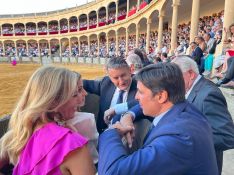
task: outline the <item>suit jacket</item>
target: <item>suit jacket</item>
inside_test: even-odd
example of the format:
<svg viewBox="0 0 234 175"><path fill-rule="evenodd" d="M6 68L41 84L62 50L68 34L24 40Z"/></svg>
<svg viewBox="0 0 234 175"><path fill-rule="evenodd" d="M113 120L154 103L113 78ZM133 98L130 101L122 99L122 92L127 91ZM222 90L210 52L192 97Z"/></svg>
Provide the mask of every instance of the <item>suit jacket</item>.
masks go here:
<svg viewBox="0 0 234 175"><path fill-rule="evenodd" d="M231 115L230 114L227 108L227 104L225 98L222 93L220 89L212 82L202 77L195 85L192 90L188 97L188 101L196 106L198 110L202 112L203 114L208 120L212 128L213 134L213 138L216 154L217 163L219 170L219 174L221 174L222 169L223 155L223 151L226 150L234 148L234 126Z"/></svg>
<svg viewBox="0 0 234 175"><path fill-rule="evenodd" d="M206 119L197 109L187 102L185 102L174 105L170 111L166 113L149 135L146 140L142 148L129 155L126 150L121 141L121 138L115 129L111 129L104 132L99 138L99 161L98 174L103 175L131 175L129 174L140 175L144 174L151 175L197 175L199 174L214 175L218 174L215 158L215 154L213 145L211 129Z"/></svg>
<svg viewBox="0 0 234 175"><path fill-rule="evenodd" d="M217 162L220 174L222 170L223 151L234 148L234 125L230 114L227 108L227 104L225 98L222 93L218 87L216 87L214 83L202 77L195 85L192 90L188 97L188 102L192 103L208 120L211 126L213 134L213 140L215 148ZM139 105L132 107L131 111L135 113L137 118L140 119L143 113Z"/></svg>
<svg viewBox="0 0 234 175"><path fill-rule="evenodd" d="M201 63L201 59L203 56L203 52L199 46L197 47L196 47L194 51L193 51L191 56L194 60L200 67Z"/></svg>
<svg viewBox="0 0 234 175"><path fill-rule="evenodd" d="M112 82L108 76L105 76L103 79L99 80L83 80L83 85L86 91L97 95L100 97L99 108L99 112L97 118L97 128L99 133L102 133L104 129L108 128L104 121L103 117L106 110L109 109L111 102L113 96L115 91L116 87ZM139 101L135 100L135 95L137 91L137 83L135 79L133 77L128 94L127 99L128 106L129 108L137 104L139 103L137 102Z"/></svg>

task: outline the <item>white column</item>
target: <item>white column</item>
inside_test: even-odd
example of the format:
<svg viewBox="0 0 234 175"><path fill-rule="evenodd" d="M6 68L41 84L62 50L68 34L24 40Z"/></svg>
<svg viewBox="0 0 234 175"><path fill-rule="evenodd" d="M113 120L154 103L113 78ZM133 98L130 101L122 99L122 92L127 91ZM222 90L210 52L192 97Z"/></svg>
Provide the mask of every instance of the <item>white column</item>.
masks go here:
<svg viewBox="0 0 234 175"><path fill-rule="evenodd" d="M192 42L197 34L198 34L198 26L199 22L200 10L200 0L193 0L192 7L191 22L190 40L190 42Z"/></svg>
<svg viewBox="0 0 234 175"><path fill-rule="evenodd" d="M15 37L15 25L13 25L13 34Z"/></svg>
<svg viewBox="0 0 234 175"><path fill-rule="evenodd" d="M89 29L89 15L87 13L87 29Z"/></svg>
<svg viewBox="0 0 234 175"><path fill-rule="evenodd" d="M95 13L97 14L97 28L99 25L99 12Z"/></svg>
<svg viewBox="0 0 234 175"><path fill-rule="evenodd" d="M38 56L41 57L41 56L40 43L38 41Z"/></svg>
<svg viewBox="0 0 234 175"><path fill-rule="evenodd" d="M16 41L14 41L15 49L15 54L17 58L18 56L18 50Z"/></svg>
<svg viewBox="0 0 234 175"><path fill-rule="evenodd" d="M140 0L138 0L137 3L137 10L139 10L140 4Z"/></svg>
<svg viewBox="0 0 234 175"><path fill-rule="evenodd" d="M50 41L48 41L48 45L49 49L48 47L48 53L50 57L52 57L51 46Z"/></svg>
<svg viewBox="0 0 234 175"><path fill-rule="evenodd" d="M118 56L119 46L118 33L118 31L116 31L116 56Z"/></svg>
<svg viewBox="0 0 234 175"><path fill-rule="evenodd" d="M88 36L88 53L90 56L90 36Z"/></svg>
<svg viewBox="0 0 234 175"><path fill-rule="evenodd" d="M80 29L80 24L79 26L80 21L79 23L79 16L77 19L77 31L81 30Z"/></svg>
<svg viewBox="0 0 234 175"><path fill-rule="evenodd" d="M162 47L163 32L163 19L165 14L163 13L165 12L160 12L159 16L159 20L158 33L158 49L161 49Z"/></svg>
<svg viewBox="0 0 234 175"><path fill-rule="evenodd" d="M234 1L232 0L225 0L224 15L224 22L223 27L227 29L228 33L228 37L230 36L229 27L234 21L234 14L233 5ZM223 38L227 37L225 36L225 32L223 32Z"/></svg>
<svg viewBox="0 0 234 175"><path fill-rule="evenodd" d="M129 42L129 29L127 27L126 32L126 49L125 47L126 52L125 55L128 55L129 49L128 50Z"/></svg>
<svg viewBox="0 0 234 175"><path fill-rule="evenodd" d="M151 19L148 19L147 24L147 30L146 43L146 53L149 54L150 38L150 33L151 23Z"/></svg>
<svg viewBox="0 0 234 175"><path fill-rule="evenodd" d="M136 24L136 46L134 47L138 48L139 42L139 33L140 25L138 24Z"/></svg>
<svg viewBox="0 0 234 175"><path fill-rule="evenodd" d="M116 3L116 18L115 22L119 21L118 20L118 8L119 0L117 0Z"/></svg>
<svg viewBox="0 0 234 175"><path fill-rule="evenodd" d="M97 53L99 58L100 52L100 36L98 34L97 38L98 46L98 52Z"/></svg>
<svg viewBox="0 0 234 175"><path fill-rule="evenodd" d="M127 0L127 16L128 18L129 10L129 0Z"/></svg>
<svg viewBox="0 0 234 175"><path fill-rule="evenodd" d="M107 50L106 51L109 56L109 36L107 32L106 37L106 48Z"/></svg>
<svg viewBox="0 0 234 175"><path fill-rule="evenodd" d="M177 33L178 17L178 7L180 4L180 0L173 0L173 6L172 4L173 9L172 22L172 26L171 41L171 48L170 53L172 54L176 48L177 42Z"/></svg>
<svg viewBox="0 0 234 175"><path fill-rule="evenodd" d="M26 24L24 24L25 28L24 34L27 35Z"/></svg>
<svg viewBox="0 0 234 175"><path fill-rule="evenodd" d="M38 23L36 23L36 35L38 35Z"/></svg>
<svg viewBox="0 0 234 175"><path fill-rule="evenodd" d="M106 24L108 24L109 12L108 6L106 6Z"/></svg>

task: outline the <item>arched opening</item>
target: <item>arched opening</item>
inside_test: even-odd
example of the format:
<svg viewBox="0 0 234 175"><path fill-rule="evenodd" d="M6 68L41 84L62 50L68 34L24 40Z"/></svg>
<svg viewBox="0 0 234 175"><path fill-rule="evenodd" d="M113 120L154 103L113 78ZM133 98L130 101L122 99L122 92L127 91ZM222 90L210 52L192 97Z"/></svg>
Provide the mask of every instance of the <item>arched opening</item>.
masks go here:
<svg viewBox="0 0 234 175"><path fill-rule="evenodd" d="M90 39L90 47L89 50L90 48L89 55L91 57L97 57L98 55L98 45L97 36L98 35L95 34L91 35L89 39Z"/></svg>
<svg viewBox="0 0 234 175"><path fill-rule="evenodd" d="M47 27L47 23L42 21L43 22L39 22L38 25L38 35L47 35L48 29Z"/></svg>
<svg viewBox="0 0 234 175"><path fill-rule="evenodd" d="M28 43L28 56L31 57L35 57L39 56L39 54L38 51L39 53L38 48L38 42L35 40L29 40Z"/></svg>
<svg viewBox="0 0 234 175"><path fill-rule="evenodd" d="M112 30L108 32L109 44L108 53L109 57L113 57L116 56L116 32L113 30Z"/></svg>
<svg viewBox="0 0 234 175"><path fill-rule="evenodd" d="M99 16L98 22L99 24L98 23L99 27L105 26L106 24L106 8L105 7L101 7L99 11L98 10Z"/></svg>
<svg viewBox="0 0 234 175"><path fill-rule="evenodd" d="M107 53L107 47L106 42L107 44L106 37L106 33L103 32L99 34L99 57L106 58L108 54Z"/></svg>
<svg viewBox="0 0 234 175"><path fill-rule="evenodd" d="M49 34L53 34L51 35L55 34L58 34L59 29L58 25L58 21L54 20L52 21L50 21L49 24Z"/></svg>
<svg viewBox="0 0 234 175"><path fill-rule="evenodd" d="M54 57L59 57L60 55L60 47L61 47L58 39L51 39L50 42L51 56Z"/></svg>
<svg viewBox="0 0 234 175"><path fill-rule="evenodd" d="M19 54L17 56L21 58L21 57L25 57L29 55L27 55L27 51L26 42L23 40L20 40L16 41L16 43L17 54Z"/></svg>
<svg viewBox="0 0 234 175"><path fill-rule="evenodd" d="M71 57L78 57L79 55L79 45L78 38L77 37L73 37L70 39L71 47Z"/></svg>
<svg viewBox="0 0 234 175"><path fill-rule="evenodd" d="M39 43L39 48L40 56L44 57L45 55L47 57L49 54L49 48L50 50L49 46L49 42L46 40L40 40Z"/></svg>
<svg viewBox="0 0 234 175"><path fill-rule="evenodd" d="M92 11L91 13L90 11L89 18L89 29L92 29L97 27L97 16L96 11Z"/></svg>
<svg viewBox="0 0 234 175"><path fill-rule="evenodd" d="M119 0L119 3L116 5L118 5L117 9L118 7L118 21L124 20L126 18L127 12L127 1L125 0Z"/></svg>
<svg viewBox="0 0 234 175"><path fill-rule="evenodd" d="M140 26L139 29L139 35L138 48L143 49L141 50L146 50L146 39L147 23L147 19L145 18L143 18L139 21L138 26Z"/></svg>
<svg viewBox="0 0 234 175"><path fill-rule="evenodd" d="M115 23L116 19L116 6L115 2L113 2L109 4L108 9L108 24L112 24Z"/></svg>
<svg viewBox="0 0 234 175"><path fill-rule="evenodd" d="M70 52L69 39L65 38L64 38L62 39L61 40L61 44L60 48L61 46L62 57L69 57L70 56Z"/></svg>
<svg viewBox="0 0 234 175"><path fill-rule="evenodd" d="M68 20L64 18L59 21L60 25L60 31L61 35L63 33L68 33Z"/></svg>
<svg viewBox="0 0 234 175"><path fill-rule="evenodd" d="M80 39L80 56L83 57L88 57L89 53L88 42L88 37L86 36L81 36Z"/></svg>
<svg viewBox="0 0 234 175"><path fill-rule="evenodd" d="M7 41L4 41L5 55L5 56L10 57L15 57L16 53L16 49L15 44L14 42L10 40L5 40Z"/></svg>
<svg viewBox="0 0 234 175"><path fill-rule="evenodd" d="M70 28L70 32L76 32L77 30L78 21L76 16L72 16L69 20Z"/></svg>
<svg viewBox="0 0 234 175"><path fill-rule="evenodd" d="M2 27L2 35L5 36L13 36L13 25L11 24L3 24Z"/></svg>
<svg viewBox="0 0 234 175"><path fill-rule="evenodd" d="M119 28L117 32L118 34L118 44L117 48L118 46L118 51L117 56L119 56L123 58L125 57L126 49L126 29L122 27L120 29Z"/></svg>
<svg viewBox="0 0 234 175"><path fill-rule="evenodd" d="M16 23L14 26L14 30L16 31L14 31L16 36L21 36L25 35L25 27L23 23Z"/></svg>
<svg viewBox="0 0 234 175"><path fill-rule="evenodd" d="M26 31L27 35L31 35L29 36L33 35L36 35L36 23L30 22L28 23L26 23Z"/></svg>
<svg viewBox="0 0 234 175"><path fill-rule="evenodd" d="M136 46L136 33L135 35L136 31L136 24L133 23L129 25L128 29L127 29L129 33L128 44L128 51L129 51L133 50Z"/></svg>
<svg viewBox="0 0 234 175"><path fill-rule="evenodd" d="M88 27L87 20L87 15L86 14L82 14L79 18L79 30L82 31L87 30L87 25Z"/></svg>

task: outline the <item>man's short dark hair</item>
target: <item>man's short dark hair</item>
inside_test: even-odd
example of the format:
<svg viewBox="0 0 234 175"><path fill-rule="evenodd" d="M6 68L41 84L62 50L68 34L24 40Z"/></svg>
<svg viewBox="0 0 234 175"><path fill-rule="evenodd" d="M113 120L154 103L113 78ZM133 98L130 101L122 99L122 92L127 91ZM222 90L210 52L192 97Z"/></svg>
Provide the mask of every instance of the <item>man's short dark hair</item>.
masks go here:
<svg viewBox="0 0 234 175"><path fill-rule="evenodd" d="M114 69L125 68L129 68L128 64L127 63L123 58L117 57L112 57L114 58L110 58L107 63L106 66L107 71L109 69Z"/></svg>
<svg viewBox="0 0 234 175"><path fill-rule="evenodd" d="M144 86L145 86L152 91L153 95L155 95L159 92L163 90L167 91L169 100L171 102L174 104L185 101L185 85L182 73L180 69L176 64L172 63L159 63L157 64L149 65L139 71L136 75L136 80L137 80L144 84Z"/></svg>
<svg viewBox="0 0 234 175"><path fill-rule="evenodd" d="M139 48L136 48L132 51L134 51L134 53L140 57L142 62L144 62L144 56L142 52Z"/></svg>

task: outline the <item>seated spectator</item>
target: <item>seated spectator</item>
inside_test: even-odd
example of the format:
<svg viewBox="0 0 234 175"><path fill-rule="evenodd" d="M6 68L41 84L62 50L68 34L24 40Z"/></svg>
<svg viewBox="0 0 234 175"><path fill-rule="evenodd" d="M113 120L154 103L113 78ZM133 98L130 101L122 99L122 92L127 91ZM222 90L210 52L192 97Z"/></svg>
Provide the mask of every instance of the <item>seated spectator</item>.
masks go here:
<svg viewBox="0 0 234 175"><path fill-rule="evenodd" d="M68 174L77 174L77 172L83 175L94 175L94 169L91 157L87 147L87 139L82 136L78 133L73 131L66 121L73 118L76 111L77 107L84 105L86 92L83 88L83 83L79 74L69 71L68 69L55 67L42 67L35 72L30 79L11 117L8 132L0 139L0 168L2 168L4 162L9 162L15 165L13 175L24 174Z"/></svg>
<svg viewBox="0 0 234 175"><path fill-rule="evenodd" d="M136 74L142 67L143 69L143 65L141 60L139 56L138 55L133 53L134 54L130 54L126 59L126 61L130 68L132 74Z"/></svg>
<svg viewBox="0 0 234 175"><path fill-rule="evenodd" d="M226 87L224 86L234 88L234 57L232 57L228 59L227 62L227 69L226 74L223 79L221 79L215 84L218 86L224 85L222 86Z"/></svg>

